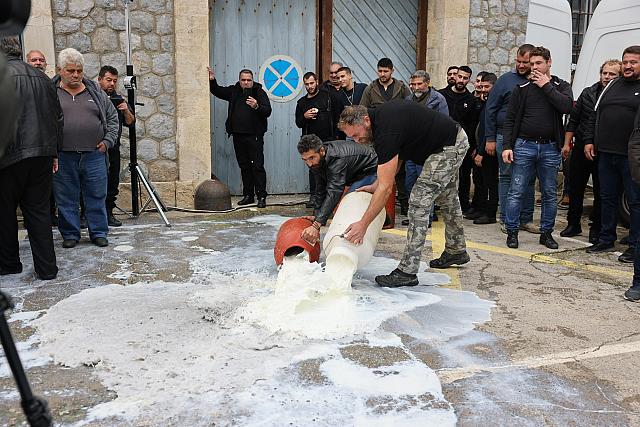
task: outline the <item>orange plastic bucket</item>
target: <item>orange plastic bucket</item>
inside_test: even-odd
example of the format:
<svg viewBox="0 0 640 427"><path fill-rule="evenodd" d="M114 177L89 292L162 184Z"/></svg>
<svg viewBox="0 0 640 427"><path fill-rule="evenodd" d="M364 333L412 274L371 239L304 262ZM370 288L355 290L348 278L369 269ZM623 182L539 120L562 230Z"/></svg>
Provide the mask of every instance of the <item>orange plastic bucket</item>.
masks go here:
<svg viewBox="0 0 640 427"><path fill-rule="evenodd" d="M292 218L283 223L278 232L274 248L274 257L277 265L281 265L285 256L295 255L307 250L309 254L309 262L317 262L320 257L320 245L319 241L314 245L301 238L302 231L306 228L310 226L312 222L304 218Z"/></svg>

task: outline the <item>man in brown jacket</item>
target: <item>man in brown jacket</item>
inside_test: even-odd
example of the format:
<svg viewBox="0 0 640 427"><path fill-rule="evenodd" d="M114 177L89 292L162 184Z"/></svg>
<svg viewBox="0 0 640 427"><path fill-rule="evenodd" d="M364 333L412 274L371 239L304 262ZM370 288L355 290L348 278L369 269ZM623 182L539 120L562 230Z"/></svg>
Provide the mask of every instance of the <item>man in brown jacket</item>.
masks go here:
<svg viewBox="0 0 640 427"><path fill-rule="evenodd" d="M378 78L368 85L363 94L361 99L360 104L368 108L375 108L392 99L403 99L412 94L410 90L401 80L397 80L391 76L394 70L392 61L388 58L383 58L378 61L377 68Z"/></svg>
<svg viewBox="0 0 640 427"><path fill-rule="evenodd" d="M410 89L401 80L397 80L391 76L394 70L392 61L388 58L383 58L378 61L377 70L379 78L370 83L365 89L361 99L360 104L368 108L376 108L389 101L395 99L404 99L412 94ZM404 167L396 174L397 200L400 205L400 215L407 215L409 195L405 188L406 172Z"/></svg>

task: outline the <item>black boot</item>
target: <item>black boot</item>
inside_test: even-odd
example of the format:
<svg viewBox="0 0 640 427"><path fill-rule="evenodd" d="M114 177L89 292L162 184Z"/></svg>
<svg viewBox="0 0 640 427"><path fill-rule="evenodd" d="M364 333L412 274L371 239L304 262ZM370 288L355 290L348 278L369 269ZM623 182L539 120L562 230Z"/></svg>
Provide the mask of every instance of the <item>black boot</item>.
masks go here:
<svg viewBox="0 0 640 427"><path fill-rule="evenodd" d="M109 212L108 215L108 225L112 227L118 227L122 226L122 222L120 221L116 218L115 217L112 212Z"/></svg>
<svg viewBox="0 0 640 427"><path fill-rule="evenodd" d="M242 199L236 203L240 206L252 204L255 202L253 195L244 195Z"/></svg>
<svg viewBox="0 0 640 427"><path fill-rule="evenodd" d="M377 284L383 287L387 287L391 288L407 286L415 286L419 284L417 276L418 275L406 273L396 268L396 269L389 274L385 275L376 276L375 280Z"/></svg>
<svg viewBox="0 0 640 427"><path fill-rule="evenodd" d="M452 254L445 251L441 255L438 259L431 260L429 264L431 268L436 268L441 269L450 267L453 265L461 265L466 263L470 261L470 257L466 251L456 254Z"/></svg>
<svg viewBox="0 0 640 427"><path fill-rule="evenodd" d="M478 224L482 225L487 224L494 224L497 222L496 219L495 214L491 216L484 214L473 221L473 224Z"/></svg>
<svg viewBox="0 0 640 427"><path fill-rule="evenodd" d="M599 229L596 229L592 227L589 231L589 243L594 244L598 243L600 231Z"/></svg>
<svg viewBox="0 0 640 427"><path fill-rule="evenodd" d="M258 197L257 206L259 208L265 208L266 206L266 196L262 196L264 197Z"/></svg>
<svg viewBox="0 0 640 427"><path fill-rule="evenodd" d="M519 244L518 239L518 232L517 230L513 231L507 230L507 238L506 242L508 247L511 248L518 248Z"/></svg>
<svg viewBox="0 0 640 427"><path fill-rule="evenodd" d="M582 232L580 225L576 224L573 224L569 223L565 229L560 232L560 236L565 237L572 237L580 235Z"/></svg>
<svg viewBox="0 0 640 427"><path fill-rule="evenodd" d="M539 243L545 246L550 249L558 249L558 244L553 238L551 232L545 232L540 234Z"/></svg>

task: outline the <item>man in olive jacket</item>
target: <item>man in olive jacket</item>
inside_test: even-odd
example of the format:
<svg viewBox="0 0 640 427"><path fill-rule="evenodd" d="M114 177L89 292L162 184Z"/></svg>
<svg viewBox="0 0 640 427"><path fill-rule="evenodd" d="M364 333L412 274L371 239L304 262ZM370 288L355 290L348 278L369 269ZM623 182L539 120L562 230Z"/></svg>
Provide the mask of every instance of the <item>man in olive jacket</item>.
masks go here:
<svg viewBox="0 0 640 427"><path fill-rule="evenodd" d="M10 140L7 150L0 158L0 233L0 275L15 274L21 273L23 267L19 257L18 226L16 211L18 204L21 208L30 242L36 275L43 280L55 279L58 271L52 236L49 200L52 184L52 171L57 165L57 152L62 143L63 115L54 86L46 75L21 60L21 45L16 37L8 37L0 41L1 48L8 56L7 72L19 100L17 117L10 135L2 136Z"/></svg>
<svg viewBox="0 0 640 427"><path fill-rule="evenodd" d="M240 168L243 186L243 197L237 205L246 205L254 203L254 194L258 197L257 208L266 208L266 172L264 168L263 137L267 130L267 120L272 111L269 99L261 85L253 81L253 72L247 69L240 70L239 81L229 86L219 86L212 69L208 68L210 83L210 92L217 98L228 101L228 115L225 125L227 133L233 137L234 150L238 164Z"/></svg>

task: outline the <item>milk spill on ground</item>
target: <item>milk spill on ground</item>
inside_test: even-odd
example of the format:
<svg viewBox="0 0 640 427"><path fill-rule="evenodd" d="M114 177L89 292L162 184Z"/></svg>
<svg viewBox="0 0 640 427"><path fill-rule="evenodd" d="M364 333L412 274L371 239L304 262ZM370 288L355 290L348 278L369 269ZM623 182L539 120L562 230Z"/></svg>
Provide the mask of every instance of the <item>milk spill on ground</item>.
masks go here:
<svg viewBox="0 0 640 427"><path fill-rule="evenodd" d="M288 261L275 278L270 241L241 239L231 248L220 251L192 245L190 278L183 283L151 282L127 286L107 285L85 290L58 303L35 321L29 315L20 320L37 328L38 344L30 346L34 356L67 366L89 365L103 384L118 395L116 399L89 409L86 421L116 416L124 423L153 421L167 425L298 425L361 425L455 425L456 419L453 408L442 396L441 386L433 371L407 349L398 336L415 331L438 340L472 331L474 323L488 321L491 305L471 293L421 286L411 289L383 289L374 285L373 276L391 271L398 262L376 256L369 265L353 276L353 268L347 265L321 267L300 257ZM393 350L402 355L374 367L358 361L357 354L369 355ZM447 282L446 275L419 273L420 283L430 285ZM269 223L254 231L258 237L274 229ZM125 258L119 266L119 274L126 275L129 262ZM429 319L427 312L439 312L438 318ZM356 356L346 351L356 345ZM441 327L451 321L454 328Z"/></svg>

